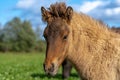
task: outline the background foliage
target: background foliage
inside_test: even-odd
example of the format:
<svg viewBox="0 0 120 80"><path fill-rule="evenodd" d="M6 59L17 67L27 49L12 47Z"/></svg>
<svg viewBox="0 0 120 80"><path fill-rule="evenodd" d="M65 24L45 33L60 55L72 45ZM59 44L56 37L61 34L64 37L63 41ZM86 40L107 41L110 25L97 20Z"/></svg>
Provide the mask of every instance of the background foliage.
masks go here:
<svg viewBox="0 0 120 80"><path fill-rule="evenodd" d="M23 52L23 51L27 52L34 51L44 51L45 49L45 42L42 38L41 36L42 34L42 29L41 31L40 27L37 27L36 31L34 30L33 29L31 24L30 21L24 20L26 21L21 21L21 19L17 17L14 18L10 21L7 22L3 27L4 28L0 28L0 51L5 51L3 52L10 51Z"/></svg>

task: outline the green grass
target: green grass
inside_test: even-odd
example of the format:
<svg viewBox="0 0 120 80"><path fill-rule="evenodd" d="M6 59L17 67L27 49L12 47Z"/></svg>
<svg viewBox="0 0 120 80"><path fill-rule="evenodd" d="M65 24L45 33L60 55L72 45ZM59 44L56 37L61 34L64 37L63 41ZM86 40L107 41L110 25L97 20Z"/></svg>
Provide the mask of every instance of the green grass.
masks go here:
<svg viewBox="0 0 120 80"><path fill-rule="evenodd" d="M59 71L57 75L53 77L49 77L46 75L45 75L42 64L43 64L44 58L44 54L37 54L33 53L29 54L22 54L16 53L18 54L10 53L0 53L0 80L62 80L61 72L61 68L60 67ZM79 80L78 76L75 70L73 68L70 78L67 80Z"/></svg>

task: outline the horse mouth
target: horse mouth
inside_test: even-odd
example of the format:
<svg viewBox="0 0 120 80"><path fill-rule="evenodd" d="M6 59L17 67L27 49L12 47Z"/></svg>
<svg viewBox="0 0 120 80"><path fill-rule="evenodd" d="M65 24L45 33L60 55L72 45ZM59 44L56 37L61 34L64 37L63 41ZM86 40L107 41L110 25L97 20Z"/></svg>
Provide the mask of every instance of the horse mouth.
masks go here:
<svg viewBox="0 0 120 80"><path fill-rule="evenodd" d="M44 66L44 70L47 75L54 76L56 75L58 70L58 66L53 64L52 65L52 66L48 68L46 68L45 64Z"/></svg>
<svg viewBox="0 0 120 80"><path fill-rule="evenodd" d="M50 71L46 72L47 75L54 76L57 74L58 69L54 69L54 71Z"/></svg>

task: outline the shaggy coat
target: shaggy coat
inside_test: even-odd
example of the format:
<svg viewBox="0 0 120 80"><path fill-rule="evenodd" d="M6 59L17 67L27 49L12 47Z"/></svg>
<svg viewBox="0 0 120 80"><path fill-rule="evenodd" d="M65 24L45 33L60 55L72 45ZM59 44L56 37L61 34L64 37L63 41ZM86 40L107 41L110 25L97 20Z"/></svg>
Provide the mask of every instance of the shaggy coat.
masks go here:
<svg viewBox="0 0 120 80"><path fill-rule="evenodd" d="M66 22L69 26L68 27L70 31L68 39L69 43L69 47L67 47L66 55L67 56L63 58L66 58L72 62L79 74L82 79L83 80L120 80L120 35L116 33L115 33L109 29L108 28L105 24L103 24L96 20L82 13L71 12L72 14L66 18L66 16L64 15L67 8L66 8L64 3L56 3L56 4L51 6L49 9L49 17L44 15L42 15L44 21L48 23L57 18L59 18L63 20L66 20ZM52 18L49 18L50 17Z"/></svg>
<svg viewBox="0 0 120 80"><path fill-rule="evenodd" d="M62 64L62 77L64 78L68 78L70 75L72 67L72 65L68 60L64 60L64 62ZM120 34L120 28L116 28L114 27L109 29L111 29L111 30L115 32Z"/></svg>
<svg viewBox="0 0 120 80"><path fill-rule="evenodd" d="M71 43L72 43L68 53L69 53L68 58L75 66L76 68L83 80L120 80L120 37L118 34L114 33L107 28L106 26L101 24L97 21L88 16L85 15L81 13L80 14L74 13L71 22L72 33L71 39L72 37Z"/></svg>
<svg viewBox="0 0 120 80"><path fill-rule="evenodd" d="M105 25L101 24L97 21L86 15L81 13L79 14L74 12L70 27L72 31L71 35L71 43L72 43L68 53L69 53L68 58L75 66L76 68L83 80L120 80L120 37L118 34L114 33L108 29Z"/></svg>

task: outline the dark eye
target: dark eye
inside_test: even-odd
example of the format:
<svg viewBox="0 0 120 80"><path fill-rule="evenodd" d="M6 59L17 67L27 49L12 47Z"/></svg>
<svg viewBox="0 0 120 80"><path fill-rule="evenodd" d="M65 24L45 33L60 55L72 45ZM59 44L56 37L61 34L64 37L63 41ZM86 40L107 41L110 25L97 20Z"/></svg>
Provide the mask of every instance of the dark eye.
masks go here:
<svg viewBox="0 0 120 80"><path fill-rule="evenodd" d="M45 35L42 36L46 39L47 39L47 36Z"/></svg>
<svg viewBox="0 0 120 80"><path fill-rule="evenodd" d="M68 36L66 35L62 38L65 40L66 40Z"/></svg>

